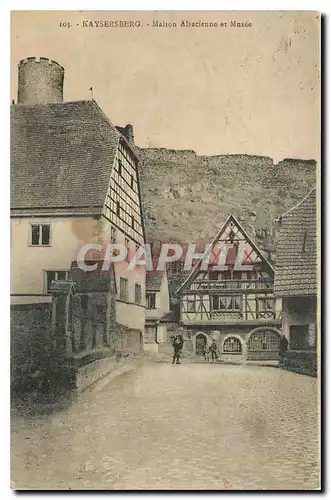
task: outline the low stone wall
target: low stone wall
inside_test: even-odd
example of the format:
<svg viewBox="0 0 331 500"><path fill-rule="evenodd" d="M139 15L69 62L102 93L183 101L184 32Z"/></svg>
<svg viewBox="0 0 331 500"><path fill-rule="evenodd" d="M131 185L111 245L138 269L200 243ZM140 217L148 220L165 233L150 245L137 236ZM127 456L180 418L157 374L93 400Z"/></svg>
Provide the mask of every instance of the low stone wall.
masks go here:
<svg viewBox="0 0 331 500"><path fill-rule="evenodd" d="M279 351L272 351L259 350L255 351L248 351L247 354L247 360L250 361L254 361L275 360L279 360L280 358L278 352Z"/></svg>
<svg viewBox="0 0 331 500"><path fill-rule="evenodd" d="M317 355L316 351L294 351L288 350L284 357L280 360L279 364L280 368L281 368L303 374L317 377Z"/></svg>
<svg viewBox="0 0 331 500"><path fill-rule="evenodd" d="M77 369L75 379L75 388L80 391L85 389L94 383L94 382L115 370L118 365L114 356L106 358L100 359L84 365Z"/></svg>
<svg viewBox="0 0 331 500"><path fill-rule="evenodd" d="M23 304L11 305L10 311L11 323L11 349L10 353L11 359L11 387L18 392L25 392L34 389L38 382L38 373L45 371L48 365L48 361L51 348L51 325L52 303L33 304Z"/></svg>
<svg viewBox="0 0 331 500"><path fill-rule="evenodd" d="M245 361L245 357L240 353L222 353L220 357L220 360L224 362L229 362L242 363Z"/></svg>
<svg viewBox="0 0 331 500"><path fill-rule="evenodd" d="M141 332L139 330L131 329L117 323L117 324L112 327L111 332L111 336L112 344L116 350L124 353L129 352L135 354L141 353L143 349L142 336Z"/></svg>
<svg viewBox="0 0 331 500"><path fill-rule="evenodd" d="M113 325L110 332L110 345L87 346L78 352L67 353L58 350L51 344L51 333L52 303L37 304L32 304L11 305L11 385L13 396L21 397L29 393L34 393L38 396L53 399L69 390L82 390L90 385L99 378L113 371L116 365L122 359L142 352L142 335L140 331L127 328L118 324Z"/></svg>

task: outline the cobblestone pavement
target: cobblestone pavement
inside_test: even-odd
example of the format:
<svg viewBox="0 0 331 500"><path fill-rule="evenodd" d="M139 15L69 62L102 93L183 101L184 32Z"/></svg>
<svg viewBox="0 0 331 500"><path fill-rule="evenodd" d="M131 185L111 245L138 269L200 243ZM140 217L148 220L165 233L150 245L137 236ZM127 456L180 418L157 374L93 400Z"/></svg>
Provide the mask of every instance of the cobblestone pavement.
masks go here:
<svg viewBox="0 0 331 500"><path fill-rule="evenodd" d="M317 379L268 367L207 365L186 363L178 365L147 363L133 371L125 373L98 391L86 391L68 408L49 415L12 419L12 486L19 489L200 489L204 490L259 489L319 489L319 448L317 408Z"/></svg>

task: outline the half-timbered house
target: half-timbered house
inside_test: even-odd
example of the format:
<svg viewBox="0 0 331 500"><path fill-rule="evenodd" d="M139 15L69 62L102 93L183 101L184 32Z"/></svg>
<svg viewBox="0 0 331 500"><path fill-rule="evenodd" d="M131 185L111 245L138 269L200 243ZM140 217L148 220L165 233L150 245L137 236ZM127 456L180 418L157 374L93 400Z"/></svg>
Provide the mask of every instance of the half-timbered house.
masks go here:
<svg viewBox="0 0 331 500"><path fill-rule="evenodd" d="M216 339L221 359L237 359L235 360L278 358L281 317L280 303L276 301L273 293L274 279L274 269L263 253L235 217L230 215L203 256L196 264L190 274L177 291L180 304L180 322L187 330L192 342L192 349L198 354L202 352L206 343Z"/></svg>
<svg viewBox="0 0 331 500"><path fill-rule="evenodd" d="M138 157L132 144L132 127L121 129L115 127L94 100L63 102L63 86L64 70L57 62L42 58L33 57L21 61L18 68L18 103L11 106L11 304L50 303L52 299L50 285L53 280L67 280L70 276L71 262L80 260L79 253L86 244L101 245L103 252L109 243L121 244L127 251L126 259L115 264L116 290L116 321L126 327L136 329L142 338L145 324L145 267L140 265L130 270L129 262L139 246L144 243L145 237L139 181ZM131 132L130 138L123 135L127 129Z"/></svg>

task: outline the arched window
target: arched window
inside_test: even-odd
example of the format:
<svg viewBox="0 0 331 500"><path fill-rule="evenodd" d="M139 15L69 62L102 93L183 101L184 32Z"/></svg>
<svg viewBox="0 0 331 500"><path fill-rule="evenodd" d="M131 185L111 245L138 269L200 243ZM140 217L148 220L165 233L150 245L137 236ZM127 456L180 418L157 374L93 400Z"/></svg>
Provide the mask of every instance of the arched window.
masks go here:
<svg viewBox="0 0 331 500"><path fill-rule="evenodd" d="M235 337L230 337L226 339L223 346L223 352L226 353L241 353L242 351L242 345L239 339Z"/></svg>
<svg viewBox="0 0 331 500"><path fill-rule="evenodd" d="M267 330L261 330L251 334L248 343L248 350L251 351L258 350L277 351L279 350L280 338L278 333L274 331L265 329Z"/></svg>

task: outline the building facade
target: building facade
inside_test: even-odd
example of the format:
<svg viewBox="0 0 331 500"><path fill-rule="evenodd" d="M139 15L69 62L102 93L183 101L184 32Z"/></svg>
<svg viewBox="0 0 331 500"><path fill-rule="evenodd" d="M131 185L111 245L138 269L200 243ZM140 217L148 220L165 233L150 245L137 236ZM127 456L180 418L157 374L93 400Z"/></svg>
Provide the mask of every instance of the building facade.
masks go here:
<svg viewBox="0 0 331 500"><path fill-rule="evenodd" d="M187 330L188 337L191 341L190 349L197 354L202 354L206 344L210 343L212 339L216 340L221 359L228 360L244 361L248 359L278 359L281 318L281 306L274 296L274 269L234 216L230 215L225 223L214 239L209 249L197 263L188 277L177 290L180 306L180 322Z"/></svg>
<svg viewBox="0 0 331 500"><path fill-rule="evenodd" d="M170 304L169 287L166 268L164 271L147 271L146 278L146 319L144 344L145 348L154 351L158 351L159 344L163 344L167 342L168 338L166 317L170 310Z"/></svg>
<svg viewBox="0 0 331 500"><path fill-rule="evenodd" d="M282 330L289 342L289 349L287 355L289 366L299 367L310 367L316 373L316 358L317 332L319 324L318 299L317 301L318 291L317 229L316 190L314 188L299 204L280 217L278 222L280 227L277 243L275 286L275 294L282 302Z"/></svg>
<svg viewBox="0 0 331 500"><path fill-rule="evenodd" d="M108 243L123 245L128 252L124 261L115 263L116 294L116 321L126 327L144 331L145 321L145 284L146 274L144 265L129 269L129 262L139 246L145 242L144 224L142 214L138 164L139 160L131 144L107 118L95 101L63 102L64 69L55 62L44 58L29 58L20 62L18 69L18 103L11 106L11 304L51 302L50 284L54 280L67 280L70 276L71 263L86 257L93 249L93 259L104 259ZM85 245L101 245L87 251Z"/></svg>

